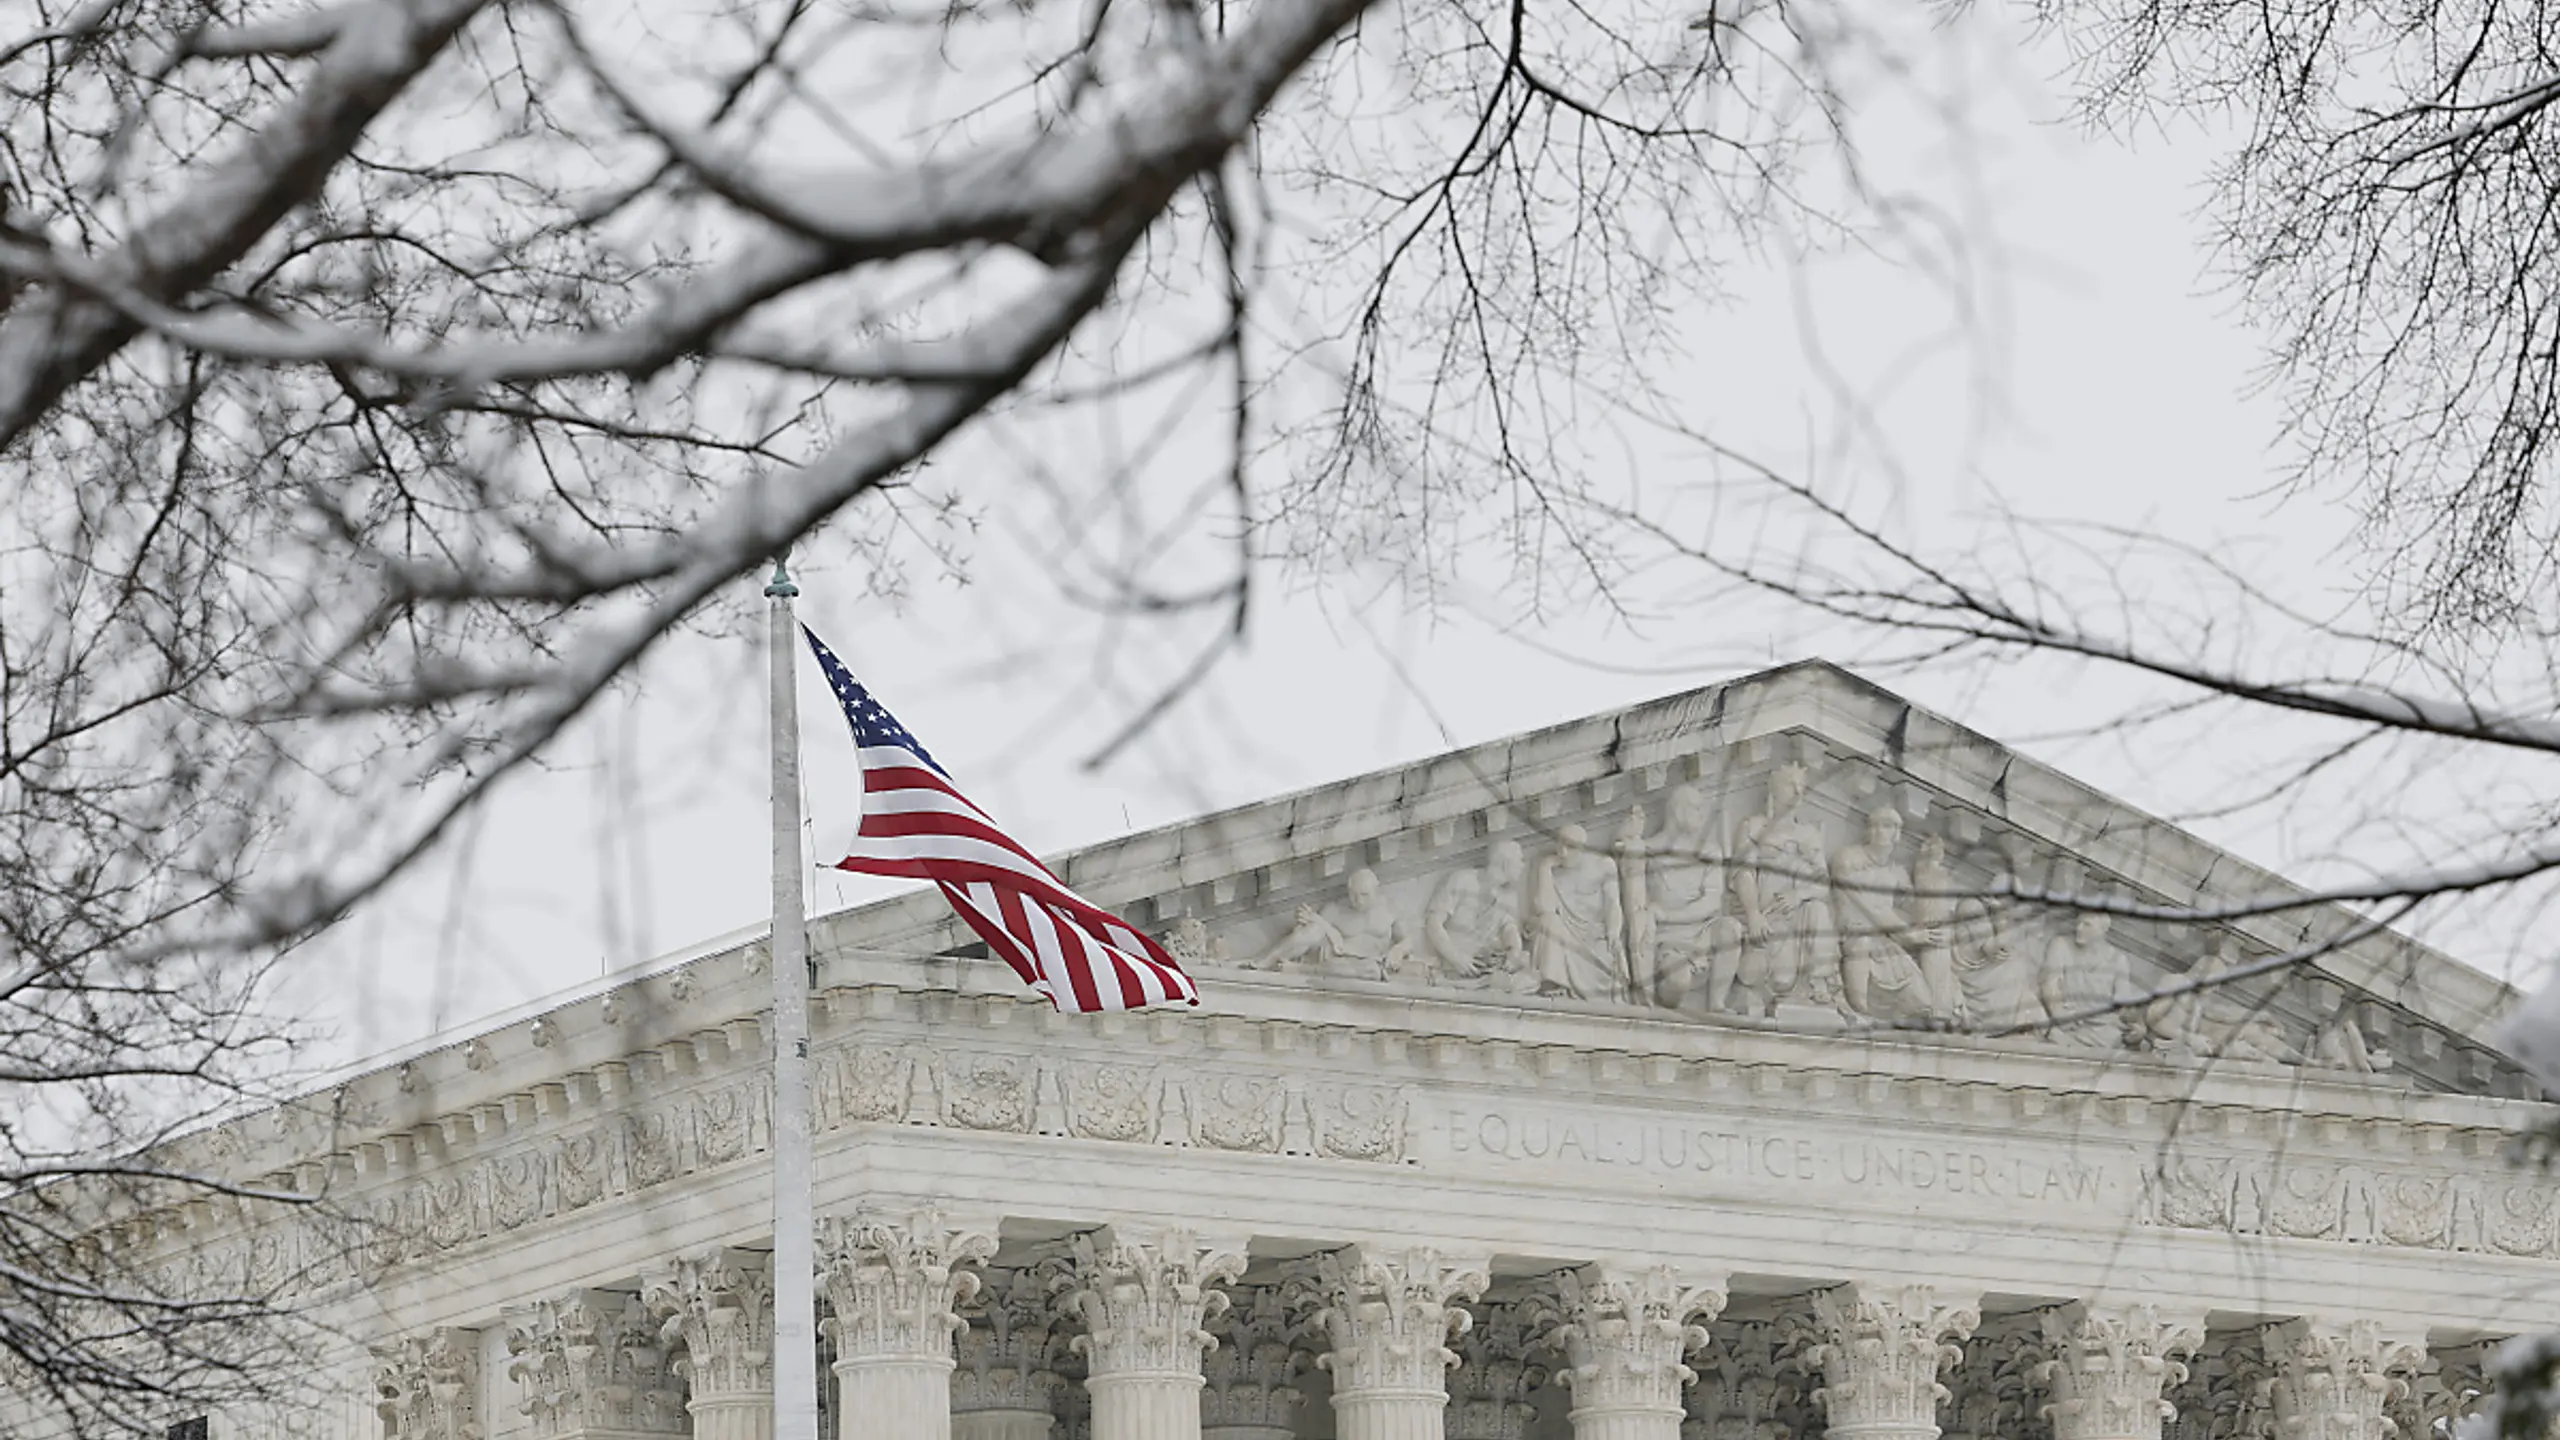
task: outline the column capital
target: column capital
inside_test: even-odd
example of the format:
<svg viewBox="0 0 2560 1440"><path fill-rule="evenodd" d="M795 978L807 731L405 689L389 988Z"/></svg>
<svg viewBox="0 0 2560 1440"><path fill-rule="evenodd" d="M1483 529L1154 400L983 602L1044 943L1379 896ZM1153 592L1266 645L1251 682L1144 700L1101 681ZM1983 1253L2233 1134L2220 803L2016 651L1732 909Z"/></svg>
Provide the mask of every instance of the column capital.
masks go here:
<svg viewBox="0 0 2560 1440"><path fill-rule="evenodd" d="M1819 1409L1814 1406L1795 1351L1808 1340L1787 1334L1775 1320L1729 1322L1696 1367L1700 1375L1687 1396L1688 1419L1681 1430L1687 1440L1811 1440L1823 1429Z"/></svg>
<svg viewBox="0 0 2560 1440"><path fill-rule="evenodd" d="M2042 1311L2039 1325L2050 1356L2036 1371L2052 1398L2045 1410L2056 1440L2159 1440L2163 1424L2175 1414L2163 1392L2184 1382L2188 1372L2181 1360L2203 1345L2204 1331L2202 1313L2168 1311L2143 1303L2097 1305L2077 1302Z"/></svg>
<svg viewBox="0 0 2560 1440"><path fill-rule="evenodd" d="M464 1329L440 1328L371 1348L377 1411L383 1422L385 1440L478 1440L483 1433L479 1403L479 1331Z"/></svg>
<svg viewBox="0 0 2560 1440"><path fill-rule="evenodd" d="M1287 1314L1287 1302L1279 1286L1258 1286L1242 1294L1239 1301L1206 1324L1217 1342L1203 1360L1205 1387L1201 1403L1203 1430L1291 1432L1302 1394L1293 1383L1308 1358L1294 1346L1297 1330Z"/></svg>
<svg viewBox="0 0 2560 1440"><path fill-rule="evenodd" d="M1201 1357L1212 1341L1203 1322L1226 1309L1229 1297L1210 1287L1237 1279L1246 1267L1242 1248L1205 1241L1187 1229L1144 1230L1114 1226L1076 1236L1071 1243L1073 1279L1063 1298L1067 1307L1085 1321L1086 1333L1074 1338L1073 1349L1087 1360L1089 1382L1127 1375L1180 1376L1198 1384Z"/></svg>
<svg viewBox="0 0 2560 1440"><path fill-rule="evenodd" d="M1447 1368L1460 1360L1447 1342L1466 1331L1472 1319L1459 1302L1480 1297L1489 1283L1489 1257L1445 1256L1432 1248L1357 1245L1316 1255L1294 1269L1288 1283L1292 1299L1329 1346L1316 1363L1333 1375L1336 1396L1399 1396L1445 1403Z"/></svg>
<svg viewBox="0 0 2560 1440"><path fill-rule="evenodd" d="M1555 1323L1544 1340L1564 1355L1568 1366L1556 1376L1572 1391L1574 1424L1583 1427L1586 1417L1617 1414L1659 1417L1674 1432L1685 1413L1682 1387L1696 1378L1683 1358L1709 1341L1705 1324L1721 1312L1727 1298L1723 1276L1686 1275L1668 1265L1637 1266L1603 1262L1557 1273L1553 1278Z"/></svg>
<svg viewBox="0 0 2560 1440"><path fill-rule="evenodd" d="M1058 1368L1064 1343L1052 1297L1063 1281L1054 1268L1024 1267L987 1272L983 1289L968 1311L968 1328L955 1337L955 1371L952 1381L952 1408L955 1415L987 1411L1015 1411L1050 1415L1062 1380Z"/></svg>
<svg viewBox="0 0 2560 1440"><path fill-rule="evenodd" d="M1537 1415L1533 1394L1552 1377L1548 1367L1530 1360L1539 1347L1543 1328L1541 1308L1516 1302L1474 1306L1475 1321L1453 1343L1460 1361L1448 1378L1449 1399L1444 1440L1524 1440Z"/></svg>
<svg viewBox="0 0 2560 1440"><path fill-rule="evenodd" d="M839 1371L877 1358L951 1360L953 1334L967 1327L956 1308L978 1294L980 1277L961 1267L979 1265L993 1257L997 1242L991 1230L952 1226L936 1210L925 1208L898 1216L866 1211L822 1217L816 1246L830 1315L823 1328L835 1344Z"/></svg>
<svg viewBox="0 0 2560 1440"><path fill-rule="evenodd" d="M512 1313L506 1336L509 1375L526 1389L525 1409L537 1435L557 1437L691 1434L682 1384L670 1368L663 1331L636 1293L580 1289Z"/></svg>
<svg viewBox="0 0 2560 1440"><path fill-rule="evenodd" d="M642 1295L650 1311L667 1319L666 1330L683 1338L686 1352L674 1362L691 1386L692 1406L727 1400L746 1400L769 1396L773 1386L774 1285L771 1253L721 1247L680 1259L646 1278Z"/></svg>
<svg viewBox="0 0 2560 1440"><path fill-rule="evenodd" d="M2284 1440L2393 1440L2387 1410L2407 1395L2407 1381L2392 1372L2412 1370L2426 1355L2422 1335L2399 1335L2369 1318L2337 1323L2303 1317L2263 1326L2259 1332L2272 1378L2271 1396L2278 1435Z"/></svg>
<svg viewBox="0 0 2560 1440"><path fill-rule="evenodd" d="M1937 1407L1950 1394L1937 1378L1942 1367L1962 1362L1961 1343L1981 1322L1976 1298L1942 1293L1929 1285L1877 1286L1860 1283L1818 1291L1812 1297L1818 1338L1805 1352L1804 1362L1820 1369L1824 1382L1815 1397L1824 1406L1831 1440L1935 1440Z"/></svg>

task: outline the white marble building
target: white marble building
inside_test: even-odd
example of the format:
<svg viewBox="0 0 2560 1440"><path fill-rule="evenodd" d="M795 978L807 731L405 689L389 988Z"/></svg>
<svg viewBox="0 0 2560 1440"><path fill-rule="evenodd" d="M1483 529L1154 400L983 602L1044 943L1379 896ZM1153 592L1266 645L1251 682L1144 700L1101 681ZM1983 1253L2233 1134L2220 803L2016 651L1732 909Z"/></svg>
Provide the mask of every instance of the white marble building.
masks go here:
<svg viewBox="0 0 2560 1440"><path fill-rule="evenodd" d="M1096 847L1064 863L1071 884L1163 934L1199 969L1198 1012L1059 1017L983 958L929 892L815 925L817 1162L829 1421L839 1436L976 1440L1930 1440L2226 1440L2410 1440L2479 1403L2484 1341L2560 1323L2560 1187L2509 1158L2509 1136L2553 1111L2484 1037L2514 996L2475 971L2325 907L2200 928L1946 897L1994 882L2202 906L2282 892L2276 879L1836 669L1805 664ZM307 1433L343 1440L763 1440L772 1374L762 947L747 945L613 983L202 1138L193 1160L322 1192L346 1218L243 1227L217 1204L131 1221L123 1238L206 1283L289 1283L345 1338L306 1407L212 1419L214 1440ZM2089 1016L2111 999L2344 935L2339 950L2275 979Z"/></svg>

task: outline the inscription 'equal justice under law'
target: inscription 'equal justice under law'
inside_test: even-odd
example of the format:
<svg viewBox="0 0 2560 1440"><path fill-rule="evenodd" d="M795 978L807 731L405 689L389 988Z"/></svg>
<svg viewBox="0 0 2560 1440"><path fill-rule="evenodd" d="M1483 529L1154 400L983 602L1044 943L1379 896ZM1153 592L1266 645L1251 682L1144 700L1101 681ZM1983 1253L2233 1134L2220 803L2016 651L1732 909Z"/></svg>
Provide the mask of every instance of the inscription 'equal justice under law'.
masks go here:
<svg viewBox="0 0 2560 1440"><path fill-rule="evenodd" d="M1672 1121L1650 1121L1495 1110L1451 1109L1440 1134L1450 1155L1536 1163L1623 1167L1670 1175L1699 1175L1729 1181L1831 1184L2067 1204L2089 1204L2104 1199L2103 1167L2075 1161L2006 1154L1965 1146L1917 1144L1852 1137L1806 1137Z"/></svg>

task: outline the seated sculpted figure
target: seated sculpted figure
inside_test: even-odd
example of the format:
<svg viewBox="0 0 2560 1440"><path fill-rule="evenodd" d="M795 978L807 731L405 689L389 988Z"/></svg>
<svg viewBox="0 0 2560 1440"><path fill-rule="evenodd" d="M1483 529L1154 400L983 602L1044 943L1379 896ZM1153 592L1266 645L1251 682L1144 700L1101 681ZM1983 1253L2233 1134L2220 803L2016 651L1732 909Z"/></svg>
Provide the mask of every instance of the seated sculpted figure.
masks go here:
<svg viewBox="0 0 2560 1440"><path fill-rule="evenodd" d="M1540 979L1539 992L1589 1000L1623 1002L1630 997L1624 954L1625 925L1618 872L1608 856L1593 848L1586 828L1570 823L1557 832L1557 850L1540 861L1532 891L1531 941Z"/></svg>
<svg viewBox="0 0 2560 1440"><path fill-rule="evenodd" d="M2049 1034L2060 1042L2098 1050L2124 1048L2128 1032L2129 1012L2105 1009L2127 998L2131 983L2124 955L2109 941L2110 917L2102 912L2082 911L2068 931L2049 942L2038 976L2038 993L2054 1024Z"/></svg>
<svg viewBox="0 0 2560 1440"><path fill-rule="evenodd" d="M1303 966L1331 976L1377 980L1404 964L1412 951L1400 924L1388 910L1375 872L1363 866L1346 877L1345 902L1322 909L1301 905L1296 912L1291 929L1264 952L1243 964L1248 969L1273 969L1285 965Z"/></svg>
<svg viewBox="0 0 2560 1440"><path fill-rule="evenodd" d="M1537 988L1523 923L1525 855L1517 841L1503 839L1488 848L1485 867L1455 869L1442 881L1424 915L1423 948L1430 957L1434 982L1465 988L1487 988L1521 994Z"/></svg>
<svg viewBox="0 0 2560 1440"><path fill-rule="evenodd" d="M2228 934L2218 937L2210 951L2198 961L2186 981L2207 982L2203 987L2152 1004L2147 1021L2154 1047L2170 1053L2209 1059L2217 1058L2299 1064L2300 1055L2286 1038L2283 1028L2261 1005L2227 985L2212 983L2243 964L2237 942Z"/></svg>
<svg viewBox="0 0 2560 1440"><path fill-rule="evenodd" d="M1706 793L1696 784L1683 784L1668 793L1661 831L1626 844L1620 861L1625 887L1631 986L1636 1001L1676 1008L1689 1005L1711 1014L1726 1011L1739 970L1744 936L1741 919L1726 913L1728 878L1724 847L1718 840ZM1641 810L1630 818L1640 827Z"/></svg>
<svg viewBox="0 0 2560 1440"><path fill-rule="evenodd" d="M1917 962L1906 946L1911 926L1901 907L1911 887L1910 877L1893 858L1903 829L1900 811L1889 804L1869 811L1863 840L1842 849L1831 861L1835 913L1840 927L1840 999L1845 1009L1856 1015L1885 1020L1921 1019L1932 1015L1936 1005Z"/></svg>

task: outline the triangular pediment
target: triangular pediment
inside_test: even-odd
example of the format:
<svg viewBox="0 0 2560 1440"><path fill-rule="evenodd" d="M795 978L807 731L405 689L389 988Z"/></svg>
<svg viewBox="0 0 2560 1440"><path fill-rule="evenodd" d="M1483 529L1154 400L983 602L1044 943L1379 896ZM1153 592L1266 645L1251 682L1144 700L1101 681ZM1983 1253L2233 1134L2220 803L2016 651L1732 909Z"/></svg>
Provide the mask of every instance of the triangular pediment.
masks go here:
<svg viewBox="0 0 2560 1440"><path fill-rule="evenodd" d="M2017 898L2013 892L2093 896L2115 907L2215 911L2301 896L2299 888L1834 666L1806 662L1092 847L1060 862L1069 882L1155 931L1201 975L1212 1006L1221 979L1350 994L1420 994L1528 1009L1620 1011L1723 1025L2065 1051L2135 1063L2227 1066L2460 1093L2533 1097L2539 1088L2484 1040L2516 996L2505 986L2334 905L2309 905L2208 923L2140 914L2099 915ZM901 926L876 907L822 924L818 946L965 948L966 934L917 896ZM2100 1014L2108 1004L2335 944L2271 974Z"/></svg>

